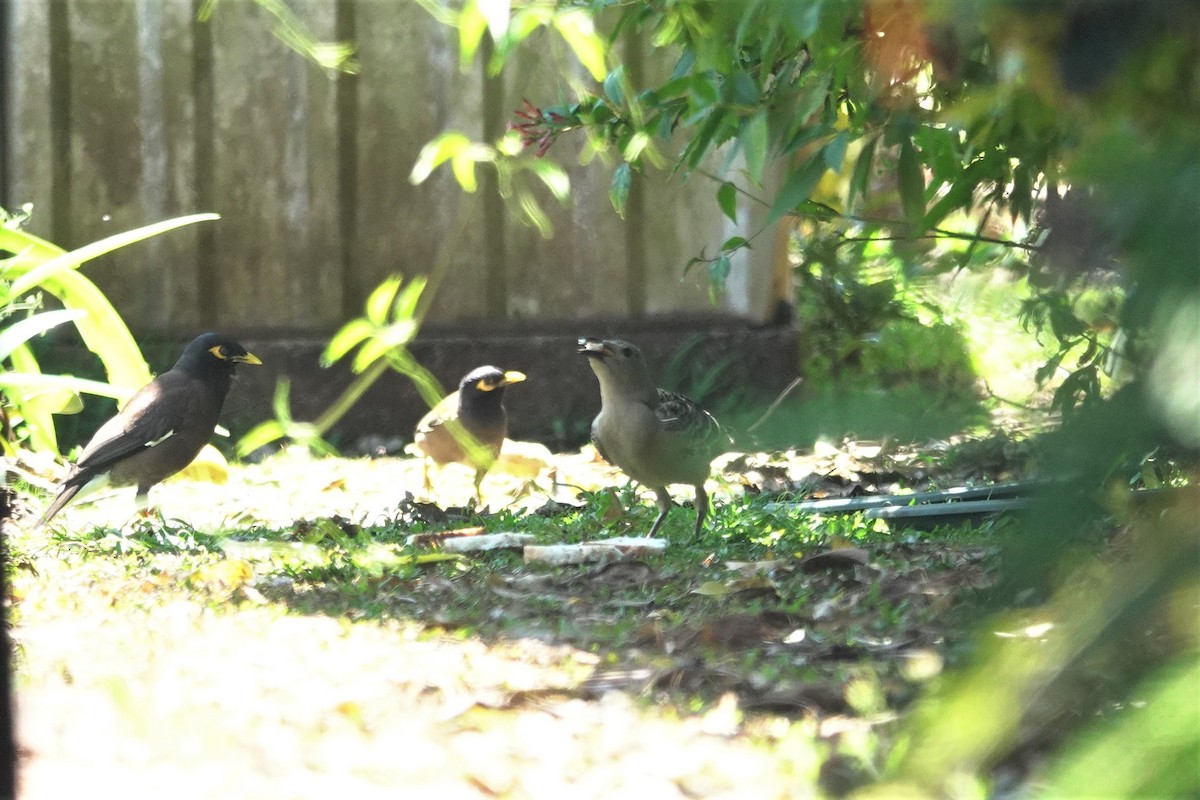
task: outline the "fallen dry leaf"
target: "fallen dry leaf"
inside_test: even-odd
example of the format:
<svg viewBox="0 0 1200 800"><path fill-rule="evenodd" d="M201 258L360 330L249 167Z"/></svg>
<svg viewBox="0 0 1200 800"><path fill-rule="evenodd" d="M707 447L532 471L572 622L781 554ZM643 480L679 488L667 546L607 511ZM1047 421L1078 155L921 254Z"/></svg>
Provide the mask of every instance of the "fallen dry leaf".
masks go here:
<svg viewBox="0 0 1200 800"><path fill-rule="evenodd" d="M856 567L869 565L869 552L862 548L841 548L811 555L801 560L798 565L800 569L806 572L813 572L825 570L848 570Z"/></svg>

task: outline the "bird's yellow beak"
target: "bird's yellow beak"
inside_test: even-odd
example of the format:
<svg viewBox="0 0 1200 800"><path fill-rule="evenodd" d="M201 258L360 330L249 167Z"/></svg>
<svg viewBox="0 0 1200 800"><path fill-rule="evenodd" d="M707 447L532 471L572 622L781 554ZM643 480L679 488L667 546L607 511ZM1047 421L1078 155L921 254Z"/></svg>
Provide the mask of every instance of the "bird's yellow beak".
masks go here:
<svg viewBox="0 0 1200 800"><path fill-rule="evenodd" d="M239 356L233 356L231 360L239 363L243 363L251 365L261 365L262 361L255 355L247 352L246 354Z"/></svg>
<svg viewBox="0 0 1200 800"><path fill-rule="evenodd" d="M522 382L526 380L526 375L518 371L507 371L504 375L504 382L500 385L505 385Z"/></svg>

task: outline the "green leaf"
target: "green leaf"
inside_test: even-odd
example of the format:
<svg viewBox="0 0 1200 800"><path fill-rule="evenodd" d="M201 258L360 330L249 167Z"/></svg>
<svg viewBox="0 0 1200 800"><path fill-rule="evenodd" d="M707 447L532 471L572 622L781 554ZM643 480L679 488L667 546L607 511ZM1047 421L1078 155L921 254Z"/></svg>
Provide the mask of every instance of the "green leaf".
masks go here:
<svg viewBox="0 0 1200 800"><path fill-rule="evenodd" d="M719 206L726 217L733 222L737 224L737 190L735 185L730 182L725 182L718 189L716 195Z"/></svg>
<svg viewBox="0 0 1200 800"><path fill-rule="evenodd" d="M70 375L46 374L39 371L30 371L22 369L9 372L0 372L0 389L15 389L22 388L85 393L125 401L137 390L132 390L99 381L81 378ZM20 351L19 347L12 355Z"/></svg>
<svg viewBox="0 0 1200 800"><path fill-rule="evenodd" d="M382 327L388 323L388 313L403 282L403 277L399 275L391 275L373 290L366 303L365 310L367 319L377 327Z"/></svg>
<svg viewBox="0 0 1200 800"><path fill-rule="evenodd" d="M381 336L377 336L369 339L365 342L356 355L352 364L352 368L355 373L360 373L364 371L394 348L396 344Z"/></svg>
<svg viewBox="0 0 1200 800"><path fill-rule="evenodd" d="M568 174L560 165L548 160L537 160L529 163L528 167L542 182L560 202L564 202L568 199L570 192L570 179Z"/></svg>
<svg viewBox="0 0 1200 800"><path fill-rule="evenodd" d="M609 191L610 203L619 216L624 218L626 206L632 180L632 169L628 163L623 163L614 171Z"/></svg>
<svg viewBox="0 0 1200 800"><path fill-rule="evenodd" d="M469 68L475 56L487 26L487 20L479 6L477 0L466 0L463 7L458 16L457 23L459 37L460 67L464 72Z"/></svg>
<svg viewBox="0 0 1200 800"><path fill-rule="evenodd" d="M344 325L330 340L320 358L321 366L328 366L335 363L356 347L376 330L376 326L364 318L356 318Z"/></svg>
<svg viewBox="0 0 1200 800"><path fill-rule="evenodd" d="M625 67L623 65L610 72L604 80L604 96L608 98L608 102L612 103L614 107L624 106L625 102L625 91L624 87L625 79Z"/></svg>
<svg viewBox="0 0 1200 800"><path fill-rule="evenodd" d="M879 141L878 135L865 142L860 151L850 180L847 199L847 209L853 211L856 198L865 197L869 188L873 170L873 162L875 151Z"/></svg>
<svg viewBox="0 0 1200 800"><path fill-rule="evenodd" d="M709 265L709 294L711 302L716 303L724 291L725 285L731 270L731 261L727 255L721 255Z"/></svg>
<svg viewBox="0 0 1200 800"><path fill-rule="evenodd" d="M100 290L87 278L77 271L69 269L44 278L40 288L59 299L66 307L86 310L87 315L75 320L75 325L86 347L102 360L110 383L133 391L149 382L151 376L139 349L123 320ZM19 255L7 261L8 273L35 268L40 264L63 255L65 251L53 244L23 231L0 226L0 249Z"/></svg>
<svg viewBox="0 0 1200 800"><path fill-rule="evenodd" d="M729 98L734 104L747 108L751 108L758 105L760 100L759 86L753 77L743 70L738 70L732 74L731 79L727 81L726 85L733 95Z"/></svg>
<svg viewBox="0 0 1200 800"><path fill-rule="evenodd" d="M468 150L454 156L451 160L451 167L456 179L460 186L465 192L474 193L478 187L475 172L475 159L471 158Z"/></svg>
<svg viewBox="0 0 1200 800"><path fill-rule="evenodd" d="M568 44L581 63L596 81L605 80L607 47L603 38L596 33L591 14L581 8L574 8L555 13L553 25Z"/></svg>
<svg viewBox="0 0 1200 800"><path fill-rule="evenodd" d="M628 142L622 150L622 156L624 160L630 163L636 163L639 159L645 149L650 145L651 141L650 135L643 131L637 131L630 136Z"/></svg>
<svg viewBox="0 0 1200 800"><path fill-rule="evenodd" d="M275 420L270 420L259 424L246 433L238 442L235 449L239 457L245 457L262 447L285 438L285 432L281 423Z"/></svg>
<svg viewBox="0 0 1200 800"><path fill-rule="evenodd" d="M906 138L901 142L897 168L900 197L906 220L914 225L918 225L923 221L925 213L924 192L924 180L921 170L921 164L915 147L911 139Z"/></svg>
<svg viewBox="0 0 1200 800"><path fill-rule="evenodd" d="M88 261L117 249L167 231L202 221L218 220L221 216L210 213L202 213L170 219L113 235L57 256L24 273L14 280L10 289L12 296L16 297L44 283L49 279L67 270L73 269Z"/></svg>
<svg viewBox="0 0 1200 800"><path fill-rule="evenodd" d="M423 275L415 278L404 287L395 303L394 318L398 320L412 320L416 318L416 314L420 299L428 283L428 278Z"/></svg>
<svg viewBox="0 0 1200 800"><path fill-rule="evenodd" d="M0 331L0 361L6 360L15 348L58 325L78 319L87 313L80 309L64 309L37 313L16 322Z"/></svg>
<svg viewBox="0 0 1200 800"><path fill-rule="evenodd" d="M817 152L799 169L791 173L777 196L766 221L766 225L771 225L781 217L793 211L811 196L813 190L826 171L827 166L821 153Z"/></svg>
<svg viewBox="0 0 1200 800"><path fill-rule="evenodd" d="M769 132L768 127L767 113L764 108L744 121L739 138L746 160L748 176L757 185L761 185L767 153Z"/></svg>
<svg viewBox="0 0 1200 800"><path fill-rule="evenodd" d="M849 134L845 131L839 131L830 142L827 143L822 150L825 161L830 170L834 172L840 172L844 161L845 155L849 141Z"/></svg>
<svg viewBox="0 0 1200 800"><path fill-rule="evenodd" d="M471 146L471 140L464 134L454 131L449 131L441 134L426 144L421 150L410 174L409 181L413 184L419 184L426 180L439 165L463 152Z"/></svg>
<svg viewBox="0 0 1200 800"><path fill-rule="evenodd" d="M721 251L728 252L748 246L748 242L744 237L738 236L733 236L724 241L721 246Z"/></svg>

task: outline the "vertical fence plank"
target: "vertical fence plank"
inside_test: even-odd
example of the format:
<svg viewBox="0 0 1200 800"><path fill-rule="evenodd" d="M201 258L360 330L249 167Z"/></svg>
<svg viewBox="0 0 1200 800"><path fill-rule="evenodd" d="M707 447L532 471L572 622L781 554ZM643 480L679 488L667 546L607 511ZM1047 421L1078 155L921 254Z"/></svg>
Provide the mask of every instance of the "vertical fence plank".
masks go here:
<svg viewBox="0 0 1200 800"><path fill-rule="evenodd" d="M211 194L223 218L214 236L212 260L202 268L214 271L216 325L226 328L329 331L341 320L341 275L337 201L334 82L313 64L287 48L271 34L275 21L254 3L227 3L220 5L212 21L213 142L212 165ZM330 0L311 0L290 5L319 38L333 38L335 4Z"/></svg>
<svg viewBox="0 0 1200 800"><path fill-rule="evenodd" d="M509 212L507 237L510 294L509 315L518 318L584 318L625 313L626 274L624 246L625 226L641 224L639 220L622 221L607 201L611 171L598 160L582 166L579 161L584 144L582 131L563 135L547 154L567 169L571 182L571 196L566 206L561 204L531 175L524 179L533 186L554 229L553 238L544 238L536 229L522 221L517 211ZM518 109L526 98L538 107L555 105L561 97L564 72L583 84L592 82L556 32L536 31L530 47L523 50L507 70L507 110Z"/></svg>
<svg viewBox="0 0 1200 800"><path fill-rule="evenodd" d="M716 183L699 173L672 175L669 164L664 170L647 170L642 186L645 214L644 253L646 284L646 313L653 314L683 311L698 312L720 310L709 301L707 264L697 264L685 271L688 261L694 257L713 257L726 237L722 214L715 199ZM632 44L643 51L640 61L647 85L659 84L669 76L674 65L663 52L649 50L649 45L639 37ZM682 140L678 137L662 148L672 156L681 150Z"/></svg>
<svg viewBox="0 0 1200 800"><path fill-rule="evenodd" d="M6 200L13 211L26 203L32 203L34 215L29 226L34 233L47 237L52 235L50 214L52 167L55 158L51 142L51 115L52 101L50 67L50 10L47 3L6 3L3 9L8 15L9 41L3 43L3 55L8 86L7 132L6 173L9 185L5 187Z"/></svg>
<svg viewBox="0 0 1200 800"><path fill-rule="evenodd" d="M139 52L137 5L119 0L69 0L70 100L68 163L70 167L69 202L70 228L60 245L75 247L145 223L140 187L155 175L144 175L143 132L140 122L139 64L143 61ZM139 328L144 320L149 328L163 320L152 318L163 300L143 286L137 256L127 251L104 256L85 268L88 275L104 286L111 300L117 305L131 325Z"/></svg>
<svg viewBox="0 0 1200 800"><path fill-rule="evenodd" d="M142 180L139 186L140 224L211 209L199 208L196 190L193 133L195 115L192 4L187 0L139 0L135 3L138 40L138 119ZM159 331L195 332L202 323L198 298L198 229L186 228L146 241L119 257L129 262L120 273L138 290L124 300L143 322L139 326L151 325Z"/></svg>
<svg viewBox="0 0 1200 800"><path fill-rule="evenodd" d="M433 274L429 321L467 321L489 314L487 264L504 264L503 302L490 307L510 320L588 318L642 313L709 312L706 269L700 264L684 277L682 268L693 255L713 255L730 231L713 199L714 184L696 175L686 182L653 169L639 179L628 221L619 219L608 202L611 169L600 162L580 166L581 134L568 134L550 152L570 173L573 196L561 206L530 176L556 232L546 240L511 208L487 215L480 194L464 195L444 166L419 187L407 182L422 145L449 128L481 141L485 90L503 93L490 99L494 128L527 97L541 107L561 100L564 75L590 82L558 34L541 30L499 80L484 81L482 64L459 69L455 31L437 23L417 4L375 0L300 0L289 5L320 39L351 31L358 44L361 75L334 80L272 36L275 20L255 3L221 3L210 24L193 22L199 0L59 0L10 4L9 198L36 203L33 231L50 234L53 218L65 216L68 246L173 215L212 209L225 217L206 229L187 229L134 247L88 268L138 331L171 331L199 326L325 334L358 308L371 289L389 273ZM736 280L726 308L756 318L757 290ZM643 69L653 77L670 67L646 57ZM49 45L56 18L70 40ZM71 143L64 154L53 152L55 135ZM486 228L492 216L502 221L499 230Z"/></svg>
<svg viewBox="0 0 1200 800"><path fill-rule="evenodd" d="M476 139L480 137L481 86L478 73L459 71L454 31L437 23L418 4L364 0L355 7L361 74L356 78L358 99L356 186L357 221L353 234L353 286L359 302L387 275L398 272L408 276L432 274L430 319L458 319L480 317L485 311L482 210L477 195L463 195L445 166L419 186L411 185L408 177L423 145L445 129L457 129Z"/></svg>

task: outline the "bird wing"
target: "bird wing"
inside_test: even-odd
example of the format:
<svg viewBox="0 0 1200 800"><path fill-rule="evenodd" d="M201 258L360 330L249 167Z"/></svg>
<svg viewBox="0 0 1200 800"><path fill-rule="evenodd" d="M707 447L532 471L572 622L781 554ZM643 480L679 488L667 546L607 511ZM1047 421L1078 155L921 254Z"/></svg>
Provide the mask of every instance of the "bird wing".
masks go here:
<svg viewBox="0 0 1200 800"><path fill-rule="evenodd" d="M456 416L459 403L459 395L457 391L446 396L433 407L417 424L415 433L422 434L445 425L446 421Z"/></svg>
<svg viewBox="0 0 1200 800"><path fill-rule="evenodd" d="M137 392L118 414L103 424L82 452L76 464L77 472L96 473L129 456L167 440L179 430L185 414L192 404L192 387L187 380L179 380L180 376L168 372L160 376Z"/></svg>
<svg viewBox="0 0 1200 800"><path fill-rule="evenodd" d="M699 456L712 457L729 441L727 436L715 418L689 398L683 395L658 388L658 397L655 414L661 423L663 431L673 435L686 442L686 449Z"/></svg>
<svg viewBox="0 0 1200 800"><path fill-rule="evenodd" d="M599 433L597 424L593 422L590 439L597 452L605 462L612 464L613 461L606 452L602 443Z"/></svg>

